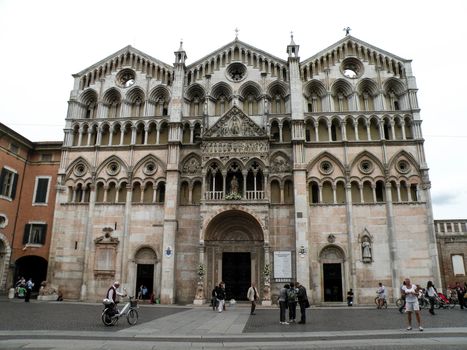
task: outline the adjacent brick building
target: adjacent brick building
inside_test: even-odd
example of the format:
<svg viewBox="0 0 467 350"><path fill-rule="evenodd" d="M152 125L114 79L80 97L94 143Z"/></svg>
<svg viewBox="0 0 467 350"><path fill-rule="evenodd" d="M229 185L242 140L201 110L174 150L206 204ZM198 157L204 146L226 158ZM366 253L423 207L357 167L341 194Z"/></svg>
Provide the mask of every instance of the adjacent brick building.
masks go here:
<svg viewBox="0 0 467 350"><path fill-rule="evenodd" d="M438 248L440 264L442 285L443 289L454 286L458 281L462 286L467 280L466 274L467 268L467 220L436 220L434 222Z"/></svg>
<svg viewBox="0 0 467 350"><path fill-rule="evenodd" d="M61 142L32 142L6 126L0 123L0 291L5 291L13 285L17 276L32 277L37 289L42 281L46 279L56 194L56 182L58 169L60 161Z"/></svg>

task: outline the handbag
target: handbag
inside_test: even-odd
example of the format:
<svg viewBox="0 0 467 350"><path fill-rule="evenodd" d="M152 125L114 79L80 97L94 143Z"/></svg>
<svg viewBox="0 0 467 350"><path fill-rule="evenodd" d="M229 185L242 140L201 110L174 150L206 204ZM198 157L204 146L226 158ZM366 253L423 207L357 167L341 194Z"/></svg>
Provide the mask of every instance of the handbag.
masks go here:
<svg viewBox="0 0 467 350"><path fill-rule="evenodd" d="M310 307L310 303L309 303L308 299L305 299L304 304L305 308L309 308Z"/></svg>

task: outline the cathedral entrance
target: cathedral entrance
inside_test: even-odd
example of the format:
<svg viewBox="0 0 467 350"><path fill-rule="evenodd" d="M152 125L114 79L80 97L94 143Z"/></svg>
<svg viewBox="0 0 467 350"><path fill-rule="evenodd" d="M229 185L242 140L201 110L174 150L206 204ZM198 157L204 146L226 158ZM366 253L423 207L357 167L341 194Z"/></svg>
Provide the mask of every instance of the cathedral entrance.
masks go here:
<svg viewBox="0 0 467 350"><path fill-rule="evenodd" d="M206 297L210 298L212 289L222 281L226 283L226 299L245 300L248 289L252 281L256 282L259 291L261 287L261 272L264 267L264 244L263 231L256 218L250 214L241 210L227 210L220 213L210 221L205 230L204 249L204 261L207 268L206 279Z"/></svg>
<svg viewBox="0 0 467 350"><path fill-rule="evenodd" d="M324 291L324 302L342 302L343 300L342 284L341 265L340 263L329 263L327 264L323 264L323 269Z"/></svg>
<svg viewBox="0 0 467 350"><path fill-rule="evenodd" d="M222 280L224 281L226 290L226 299L228 300L232 299L239 300L247 300L247 292L251 282L251 253L234 253L224 252L222 260Z"/></svg>
<svg viewBox="0 0 467 350"><path fill-rule="evenodd" d="M322 293L322 300L325 302L342 302L344 297L344 253L339 246L329 245L322 250L320 254L321 271L322 281L321 287Z"/></svg>

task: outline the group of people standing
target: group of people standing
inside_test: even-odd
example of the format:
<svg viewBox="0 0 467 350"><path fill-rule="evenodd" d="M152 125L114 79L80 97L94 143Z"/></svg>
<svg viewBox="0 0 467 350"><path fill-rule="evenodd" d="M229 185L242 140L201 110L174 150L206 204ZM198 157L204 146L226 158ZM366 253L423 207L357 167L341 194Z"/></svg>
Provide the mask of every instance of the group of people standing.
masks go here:
<svg viewBox="0 0 467 350"><path fill-rule="evenodd" d="M20 276L15 284L15 296L19 298L24 298L25 302L29 302L33 288L34 288L34 283L30 277L26 282L25 278Z"/></svg>
<svg viewBox="0 0 467 350"><path fill-rule="evenodd" d="M290 284L286 284L280 289L279 294L280 322L280 324L285 325L296 322L296 307L298 303L301 315L300 319L299 324L306 324L306 309L310 306L307 295L306 288L298 282L291 282ZM286 321L286 312L288 309L289 321Z"/></svg>

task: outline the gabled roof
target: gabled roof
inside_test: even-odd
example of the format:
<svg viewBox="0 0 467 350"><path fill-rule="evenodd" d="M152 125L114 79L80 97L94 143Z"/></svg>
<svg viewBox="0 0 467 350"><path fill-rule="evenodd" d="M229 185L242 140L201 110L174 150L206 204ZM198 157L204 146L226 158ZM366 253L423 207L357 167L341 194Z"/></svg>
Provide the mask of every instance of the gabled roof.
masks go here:
<svg viewBox="0 0 467 350"><path fill-rule="evenodd" d="M79 77L86 74L91 71L101 66L123 54L131 53L139 56L155 64L163 67L168 70L172 70L173 68L172 66L161 61L141 51L136 49L130 45L129 45L114 53L100 61L73 75L75 77Z"/></svg>
<svg viewBox="0 0 467 350"><path fill-rule="evenodd" d="M286 66L288 64L287 60L284 60L268 53L253 46L237 39L234 40L216 50L196 61L187 66L187 70L194 68L199 65L203 62L213 57L215 57L219 54L232 47L236 46L241 49L242 48L246 49L259 55Z"/></svg>
<svg viewBox="0 0 467 350"><path fill-rule="evenodd" d="M301 62L301 64L306 64L317 59L319 59L323 56L327 55L327 53L331 52L337 48L343 46L341 45L350 41L351 41L360 45L361 46L377 52L383 55L388 56L396 60L403 62L411 62L411 60L405 59L393 54L386 51L363 41L350 35L348 35L343 38L337 42L323 50L322 50L309 58Z"/></svg>

